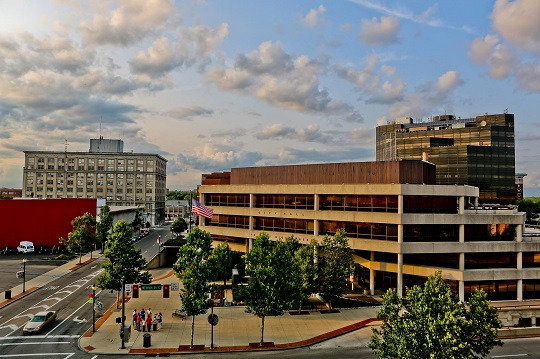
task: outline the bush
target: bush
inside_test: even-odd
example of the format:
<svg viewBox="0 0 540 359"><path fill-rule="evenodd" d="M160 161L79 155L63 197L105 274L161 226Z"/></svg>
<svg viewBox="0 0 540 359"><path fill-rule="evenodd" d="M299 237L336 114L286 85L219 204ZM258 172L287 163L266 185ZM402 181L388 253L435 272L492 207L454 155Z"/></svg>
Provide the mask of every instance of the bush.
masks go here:
<svg viewBox="0 0 540 359"><path fill-rule="evenodd" d="M75 258L77 256L73 254L60 254L54 259L61 260L70 260Z"/></svg>

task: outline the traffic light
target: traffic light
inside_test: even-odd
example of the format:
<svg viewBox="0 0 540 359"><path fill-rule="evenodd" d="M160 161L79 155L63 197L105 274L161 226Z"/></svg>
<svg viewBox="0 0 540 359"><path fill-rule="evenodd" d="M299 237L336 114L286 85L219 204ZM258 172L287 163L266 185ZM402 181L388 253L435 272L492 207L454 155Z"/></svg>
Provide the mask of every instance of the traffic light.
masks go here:
<svg viewBox="0 0 540 359"><path fill-rule="evenodd" d="M133 285L132 286L132 297L135 298L139 298L139 285L135 284Z"/></svg>
<svg viewBox="0 0 540 359"><path fill-rule="evenodd" d="M170 285L166 284L164 285L163 286L163 298L169 298Z"/></svg>

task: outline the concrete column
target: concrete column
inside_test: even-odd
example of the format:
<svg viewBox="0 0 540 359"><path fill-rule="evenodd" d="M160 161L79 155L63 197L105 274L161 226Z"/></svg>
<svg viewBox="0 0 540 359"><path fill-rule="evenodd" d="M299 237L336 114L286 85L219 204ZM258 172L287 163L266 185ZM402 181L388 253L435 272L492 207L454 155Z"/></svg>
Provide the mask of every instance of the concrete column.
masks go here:
<svg viewBox="0 0 540 359"><path fill-rule="evenodd" d="M314 194L314 209L315 211L319 210L319 196L318 194Z"/></svg>
<svg viewBox="0 0 540 359"><path fill-rule="evenodd" d="M479 201L478 197L475 197L474 202L475 209L477 206L478 208Z"/></svg>
<svg viewBox="0 0 540 359"><path fill-rule="evenodd" d="M251 192L249 195L249 206L250 208L254 208L254 196Z"/></svg>
<svg viewBox="0 0 540 359"><path fill-rule="evenodd" d="M522 265L522 256L523 252L519 251L518 253L517 251L517 269L520 270L523 268Z"/></svg>
<svg viewBox="0 0 540 359"><path fill-rule="evenodd" d="M465 241L465 226L464 224L460 224L459 227L459 233L458 231L459 241L460 243L464 243Z"/></svg>
<svg viewBox="0 0 540 359"><path fill-rule="evenodd" d="M403 199L403 195L398 195L398 214L403 214L403 206L404 208L403 202L404 204Z"/></svg>
<svg viewBox="0 0 540 359"><path fill-rule="evenodd" d="M403 243L403 239L404 235L403 226L402 224L398 224L398 243ZM401 253L401 248L399 250Z"/></svg>
<svg viewBox="0 0 540 359"><path fill-rule="evenodd" d="M536 316L532 316L531 319L531 323L532 321L531 325L534 327L536 327L536 318L537 320Z"/></svg>
<svg viewBox="0 0 540 359"><path fill-rule="evenodd" d="M523 281L522 279L518 279L517 282L517 300L519 301L523 301Z"/></svg>
<svg viewBox="0 0 540 359"><path fill-rule="evenodd" d="M460 196L459 198L458 213L459 214L464 214L465 206L465 198L464 196Z"/></svg>
<svg viewBox="0 0 540 359"><path fill-rule="evenodd" d="M314 235L316 238L319 234L319 222L316 218L314 221Z"/></svg>
<svg viewBox="0 0 540 359"><path fill-rule="evenodd" d="M373 295L374 295L375 287L375 270L373 269L375 258L375 252L371 251L370 254L370 284L369 282L370 288L370 294Z"/></svg>
<svg viewBox="0 0 540 359"><path fill-rule="evenodd" d="M397 274L397 293L401 298L403 294L403 255L402 253L398 253Z"/></svg>
<svg viewBox="0 0 540 359"><path fill-rule="evenodd" d="M463 272L465 269L465 253L459 253L459 270Z"/></svg>
<svg viewBox="0 0 540 359"><path fill-rule="evenodd" d="M464 287L464 280L463 282L462 280L458 282L459 288L458 287L459 296L459 300L463 302L465 300Z"/></svg>
<svg viewBox="0 0 540 359"><path fill-rule="evenodd" d="M522 242L522 239L523 225L517 225L516 228L516 242Z"/></svg>
<svg viewBox="0 0 540 359"><path fill-rule="evenodd" d="M249 238L248 241L248 250L251 251L253 247L253 238Z"/></svg>

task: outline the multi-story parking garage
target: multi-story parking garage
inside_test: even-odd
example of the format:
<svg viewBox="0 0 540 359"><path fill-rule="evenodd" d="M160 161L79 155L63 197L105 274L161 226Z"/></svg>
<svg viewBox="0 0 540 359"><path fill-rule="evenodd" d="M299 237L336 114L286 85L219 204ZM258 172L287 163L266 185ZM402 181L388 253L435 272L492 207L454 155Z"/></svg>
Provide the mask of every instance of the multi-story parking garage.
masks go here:
<svg viewBox="0 0 540 359"><path fill-rule="evenodd" d="M299 239L301 243L308 243L314 238L320 241L325 234L333 235L339 228L346 228L350 246L354 249L358 283L373 293L377 289L397 288L400 294L404 288L424 281L427 276L439 270L463 300L476 288L483 288L491 299L517 299L540 298L540 239L523 234L525 215L512 206L478 206L479 189L465 185L435 185L435 165L420 161L390 161L383 162L350 163L244 168L234 168L229 172L204 175L199 191L200 201L215 212L211 219L199 218L201 228L211 233L216 240L229 242L248 251L253 239L262 232L267 232L272 240L282 240L292 235Z"/></svg>

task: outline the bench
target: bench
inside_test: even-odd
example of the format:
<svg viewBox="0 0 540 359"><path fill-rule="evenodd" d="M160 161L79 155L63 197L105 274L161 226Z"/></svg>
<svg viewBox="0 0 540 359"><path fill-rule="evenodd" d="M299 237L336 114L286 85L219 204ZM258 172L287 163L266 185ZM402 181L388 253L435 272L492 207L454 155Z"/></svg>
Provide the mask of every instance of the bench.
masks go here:
<svg viewBox="0 0 540 359"><path fill-rule="evenodd" d="M172 313L172 317L178 317L182 319L182 320L186 320L187 318L187 314L178 309L175 309Z"/></svg>

